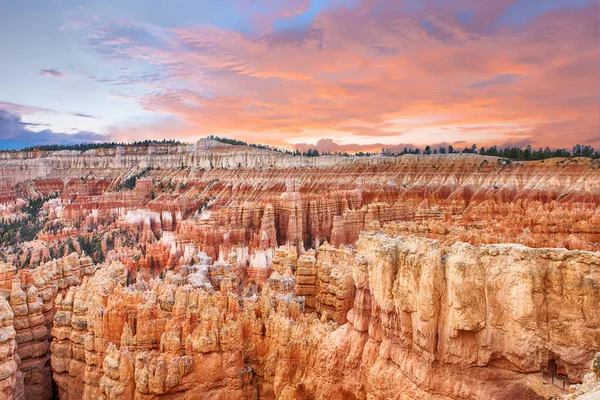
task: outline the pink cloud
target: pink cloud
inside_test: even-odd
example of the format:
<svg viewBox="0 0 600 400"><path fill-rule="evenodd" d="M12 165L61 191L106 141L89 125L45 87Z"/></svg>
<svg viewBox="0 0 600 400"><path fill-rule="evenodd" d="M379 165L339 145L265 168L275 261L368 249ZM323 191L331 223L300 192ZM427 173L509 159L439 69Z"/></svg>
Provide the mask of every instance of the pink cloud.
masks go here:
<svg viewBox="0 0 600 400"><path fill-rule="evenodd" d="M254 25L259 29L267 29L271 28L274 21L281 18L290 18L297 14L301 14L307 11L310 5L310 0L242 0L236 2L236 6L239 7L241 12L247 14L249 13ZM267 11L258 11L260 10L269 10Z"/></svg>
<svg viewBox="0 0 600 400"><path fill-rule="evenodd" d="M56 113L56 111L50 109L32 106L18 104L7 102L0 102L0 110L2 110L18 116L28 115L40 113Z"/></svg>
<svg viewBox="0 0 600 400"><path fill-rule="evenodd" d="M40 74L41 76L48 77L52 77L57 78L64 79L68 78L68 75L59 71L59 70L55 68L53 69L41 69Z"/></svg>
<svg viewBox="0 0 600 400"><path fill-rule="evenodd" d="M161 70L162 78L144 82L149 88L137 99L147 111L173 114L200 133L223 135L229 133L243 140L256 141L257 137L276 145L325 131L355 136L358 143L371 143L377 138L400 141L408 137L419 145L436 140L436 135L445 134L444 141L472 140L473 126L479 126L482 145L529 138L534 145L571 146L575 141L590 137L599 130L597 65L600 59L599 48L598 3L567 13L561 10L547 12L520 26L485 31L509 5L511 1L479 2L473 0L462 3L478 11L470 23L461 23L453 16L452 1L445 5L448 9L430 8L407 15L391 7L381 12L373 12L373 5L368 0L353 8L341 7L327 9L316 16L304 35L283 38L268 26L260 34L232 32L209 26L174 29L166 33L160 44L106 35L100 41L116 49L116 53L153 65ZM306 3L289 1L277 15L283 18L303 11ZM126 39L127 52L118 50ZM422 26L426 17L431 29Z"/></svg>

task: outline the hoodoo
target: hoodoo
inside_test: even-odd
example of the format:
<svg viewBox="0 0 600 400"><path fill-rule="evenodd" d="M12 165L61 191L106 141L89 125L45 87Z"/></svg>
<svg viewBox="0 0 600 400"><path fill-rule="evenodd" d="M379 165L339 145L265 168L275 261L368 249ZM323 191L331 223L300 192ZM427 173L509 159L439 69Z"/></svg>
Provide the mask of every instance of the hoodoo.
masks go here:
<svg viewBox="0 0 600 400"><path fill-rule="evenodd" d="M593 399L600 392L600 163L588 158L550 158L543 161L510 162L498 157L462 154L349 157L331 156L308 157L205 139L191 145L154 143L76 151L0 152L0 397L8 399L368 399Z"/></svg>

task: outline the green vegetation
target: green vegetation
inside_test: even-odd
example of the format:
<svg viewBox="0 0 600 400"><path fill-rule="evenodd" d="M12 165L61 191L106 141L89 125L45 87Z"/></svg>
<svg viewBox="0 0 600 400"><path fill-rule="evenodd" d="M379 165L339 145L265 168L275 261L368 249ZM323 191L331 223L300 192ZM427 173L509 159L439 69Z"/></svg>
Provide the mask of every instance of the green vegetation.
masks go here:
<svg viewBox="0 0 600 400"><path fill-rule="evenodd" d="M419 147L412 148L404 147L403 151L395 152L388 148L383 148L380 153L374 152L358 152L353 155L346 152L339 152L321 151L311 148L301 153L298 149L293 151L284 150L260 144L250 144L246 142L234 139L223 138L216 136L210 136L207 138L232 145L247 146L275 151L296 156L315 157L325 155L333 155L347 157L357 156L358 157L370 156L380 154L388 156L401 156L407 154L413 154L417 155L422 154L476 154L501 157L513 160L523 161L540 160L556 157L587 157L596 159L600 157L600 151L595 151L592 146L576 144L570 152L566 149L558 149L552 150L548 147L535 150L529 145L524 148L516 147L512 147L498 148L496 145L488 148L480 148L475 144L469 147L465 147L461 150L456 149L452 146L435 148L431 146L426 146L423 151Z"/></svg>
<svg viewBox="0 0 600 400"><path fill-rule="evenodd" d="M125 189L132 190L135 186L136 182L138 178L142 177L152 170L152 168L148 167L132 175L120 183L119 184L115 189L117 192L123 189Z"/></svg>
<svg viewBox="0 0 600 400"><path fill-rule="evenodd" d="M64 239L60 239L57 241L55 246L49 246L48 249L50 254L50 258L52 259L64 257L69 255L72 253L76 252L76 249L74 241L78 239L74 237L69 237Z"/></svg>
<svg viewBox="0 0 600 400"><path fill-rule="evenodd" d="M551 150L548 146L544 149L533 150L531 146L528 146L524 149L516 147L506 148L500 150L493 146L487 149L483 148L479 149L479 154L483 155L498 156L515 160L542 160L555 157L579 157L600 158L600 151L595 151L591 146L578 144L573 147L572 152L570 152L565 149L561 149Z"/></svg>
<svg viewBox="0 0 600 400"><path fill-rule="evenodd" d="M565 149L558 149L552 150L548 147L535 150L529 145L524 149L517 147L498 148L497 146L493 146L486 149L485 147L479 148L474 144L470 147L464 147L460 152L451 146L434 149L430 146L426 146L422 154L456 154L460 153L467 154L477 154L489 156L496 156L518 161L523 161L542 160L555 157L569 158L572 157L587 157L596 159L600 157L600 151L595 151L594 148L588 145L582 145L578 144L574 146L571 152ZM408 149L406 146L403 151L398 153L393 152L389 149L383 148L381 154L392 156L400 156L406 154L421 154L420 148Z"/></svg>
<svg viewBox="0 0 600 400"><path fill-rule="evenodd" d="M478 148L475 143L470 147L465 147L459 151L452 146L435 148L427 145L423 151L419 148L410 148L406 147L400 152L394 152L388 148L383 148L380 153L362 152L361 150L353 155L359 157L369 156L380 154L388 156L401 156L407 154L413 154L415 155L424 154L428 155L433 154L477 154L491 156L495 156L517 161L522 161L543 160L548 158L559 157L567 158L574 157L587 157L595 159L600 158L600 151L596 151L591 146L578 144L574 146L571 152L565 149L559 149L551 150L548 146L544 149L533 150L529 145L524 149L517 147L498 148L496 145L489 148ZM313 157L323 155L331 155L331 152L320 152L315 149L311 149L301 154L304 156ZM347 157L352 157L346 152L336 152L332 155ZM300 155L300 153L297 149L293 154Z"/></svg>
<svg viewBox="0 0 600 400"><path fill-rule="evenodd" d="M65 228L65 226L62 222L58 221L51 221L46 224L44 230L49 233L53 235L55 235L63 229Z"/></svg>
<svg viewBox="0 0 600 400"><path fill-rule="evenodd" d="M105 259L104 252L102 246L102 240L100 236L95 234L90 235L80 235L76 238L82 251L83 252L92 258L95 263L102 263Z"/></svg>
<svg viewBox="0 0 600 400"><path fill-rule="evenodd" d="M39 218L41 209L44 203L57 196L48 196L29 200L27 205L23 206L22 212L25 214L25 217L18 220L13 220L7 221L0 218L0 247L7 248L5 247L16 246L24 242L34 240L37 235L44 227L44 220Z"/></svg>
<svg viewBox="0 0 600 400"><path fill-rule="evenodd" d="M183 143L176 140L167 140L165 139L161 141L151 140L138 141L129 143L108 142L94 143L85 143L69 145L61 145L57 144L49 145L41 145L24 148L22 151L49 151L72 150L81 151L81 152L93 149L102 149L129 146L147 147L151 145L179 145Z"/></svg>
<svg viewBox="0 0 600 400"><path fill-rule="evenodd" d="M290 155L294 154L293 152L266 145L260 144L249 143L235 139L224 138L217 136L211 135L206 138L213 140L223 143L239 146L246 146L266 150L274 151L279 152L285 154L290 154Z"/></svg>
<svg viewBox="0 0 600 400"><path fill-rule="evenodd" d="M316 157L321 155L317 149L308 149L307 151L302 153L303 156L310 157Z"/></svg>
<svg viewBox="0 0 600 400"><path fill-rule="evenodd" d="M163 182L162 181L158 183L157 187L159 188L161 192L167 189L169 190L173 190L175 186L174 185L171 178L170 177L166 184Z"/></svg>
<svg viewBox="0 0 600 400"><path fill-rule="evenodd" d="M406 147L401 151L394 152L388 148L383 148L380 153L374 152L358 152L353 155L346 152L339 152L321 151L311 148L302 152L298 150L292 151L261 144L249 143L239 140L211 135L207 138L220 142L238 146L246 146L296 156L316 157L323 155L333 155L347 157L356 156L360 157L381 154L389 156L400 156L406 154L455 154L460 153L496 156L518 161L541 160L554 157L587 157L596 159L600 158L600 151L596 151L591 146L576 144L570 152L565 148L552 150L548 147L544 149L533 150L530 145L524 148L516 147L499 148L495 146L487 148L479 148L474 144L470 147L465 147L461 150L456 149L452 146L435 148L427 145L423 151L419 147L411 148ZM94 149L114 148L118 146L130 146L147 147L151 145L181 145L179 141L166 139L161 141L148 140L129 143L106 142L100 143L86 143L71 145L43 145L25 148L24 151L46 151L69 150L83 151ZM131 181L125 183L120 189L135 185L136 177L130 177ZM182 164L181 169L186 168Z"/></svg>

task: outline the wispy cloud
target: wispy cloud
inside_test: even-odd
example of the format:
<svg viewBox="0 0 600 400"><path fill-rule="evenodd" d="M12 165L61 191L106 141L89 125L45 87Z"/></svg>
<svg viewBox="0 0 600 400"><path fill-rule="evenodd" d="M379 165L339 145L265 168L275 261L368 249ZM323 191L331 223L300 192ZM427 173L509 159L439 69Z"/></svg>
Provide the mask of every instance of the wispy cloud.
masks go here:
<svg viewBox="0 0 600 400"><path fill-rule="evenodd" d="M128 20L107 22L90 19L85 24L96 31L86 37L86 44L128 75L91 76L112 94L138 102L146 111L169 115L176 130L162 125L152 132L185 135L217 134L277 144L307 142L309 137L337 137L351 135L357 146L378 146L393 142L428 143L445 134L452 143L480 136L479 144L526 140L543 145L568 146L574 141L589 137L600 129L598 118L598 84L597 65L600 60L598 4L592 0L573 7L565 0L546 8L543 1L527 2L528 17L514 24L514 0L483 2L460 0L444 2L399 2L353 1L351 6L335 0L316 11L313 3L303 0L249 2L241 0L232 3L247 12L253 29L230 30L204 24L169 28ZM142 139L145 130L119 129L120 134Z"/></svg>
<svg viewBox="0 0 600 400"><path fill-rule="evenodd" d="M46 108L32 106L28 106L9 102L0 102L0 111L5 111L14 114L23 115L27 115L41 113L55 113L57 111Z"/></svg>
<svg viewBox="0 0 600 400"><path fill-rule="evenodd" d="M41 69L40 71L40 75L46 77L53 77L57 78L64 79L68 78L68 75L59 71L57 68L53 68L55 69Z"/></svg>
<svg viewBox="0 0 600 400"><path fill-rule="evenodd" d="M19 116L6 111L0 110L0 149L10 149L21 148L26 146L50 144L74 144L109 141L111 137L108 135L103 135L92 132L81 131L71 134L60 132L55 132L49 129L46 129L38 132L28 129L28 126L40 124L24 123Z"/></svg>
<svg viewBox="0 0 600 400"><path fill-rule="evenodd" d="M14 103L6 102L0 102L0 111L5 111L9 113L21 116L28 115L43 113L50 114L61 114L84 118L98 119L98 117L90 114L77 112L63 112L51 109L32 106L23 105Z"/></svg>
<svg viewBox="0 0 600 400"><path fill-rule="evenodd" d="M508 74L500 74L490 79L485 80L474 83L467 86L467 87L472 88L483 88L493 86L509 85L514 83L518 81L522 76L518 74Z"/></svg>
<svg viewBox="0 0 600 400"><path fill-rule="evenodd" d="M87 118L98 119L98 117L93 115L82 113L71 112L68 114L74 116L78 117Z"/></svg>

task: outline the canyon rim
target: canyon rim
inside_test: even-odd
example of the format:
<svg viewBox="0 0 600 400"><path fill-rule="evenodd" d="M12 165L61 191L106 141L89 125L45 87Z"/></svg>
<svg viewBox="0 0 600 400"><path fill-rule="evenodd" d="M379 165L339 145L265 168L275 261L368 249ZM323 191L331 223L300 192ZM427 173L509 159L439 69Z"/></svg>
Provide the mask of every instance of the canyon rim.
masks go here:
<svg viewBox="0 0 600 400"><path fill-rule="evenodd" d="M191 145L151 143L78 150L37 150L0 152L0 210L3 230L0 269L0 397L7 399L499 399L599 398L600 386L600 161L584 157L515 162L499 157L464 154L345 157L330 155L310 157L204 139Z"/></svg>

